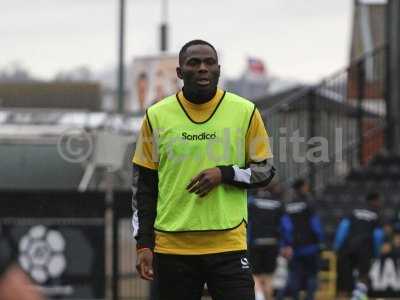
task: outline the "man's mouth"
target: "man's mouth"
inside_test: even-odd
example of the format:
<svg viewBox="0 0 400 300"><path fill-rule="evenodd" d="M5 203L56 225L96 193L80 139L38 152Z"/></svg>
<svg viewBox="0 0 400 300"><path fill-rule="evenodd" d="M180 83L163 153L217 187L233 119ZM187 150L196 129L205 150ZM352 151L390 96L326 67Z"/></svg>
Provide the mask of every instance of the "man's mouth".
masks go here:
<svg viewBox="0 0 400 300"><path fill-rule="evenodd" d="M199 79L196 81L198 85L205 86L210 84L212 82L208 79Z"/></svg>

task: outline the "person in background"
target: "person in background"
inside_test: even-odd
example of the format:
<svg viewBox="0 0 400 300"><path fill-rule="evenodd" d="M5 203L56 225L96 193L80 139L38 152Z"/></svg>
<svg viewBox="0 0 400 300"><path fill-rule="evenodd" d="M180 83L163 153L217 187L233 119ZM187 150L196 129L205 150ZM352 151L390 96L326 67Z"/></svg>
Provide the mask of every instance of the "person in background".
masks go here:
<svg viewBox="0 0 400 300"><path fill-rule="evenodd" d="M42 296L34 286L29 278L24 272L14 261L11 254L11 250L6 240L2 237L1 226L0 227L0 300L44 300L43 296Z"/></svg>
<svg viewBox="0 0 400 300"><path fill-rule="evenodd" d="M313 300L317 287L317 278L319 270L320 254L324 240L323 230L321 222L312 205L312 200L309 194L309 185L304 179L297 179L293 185L294 195L292 199L286 206L286 212L282 219L282 247L281 254L289 260L289 272L288 281L285 288L278 293L278 300L283 299L286 294L291 294L294 300L299 299L299 293L304 282L306 289L306 300Z"/></svg>
<svg viewBox="0 0 400 300"><path fill-rule="evenodd" d="M352 300L366 300L368 292L368 276L371 265L372 258L380 254L381 247L384 241L384 232L380 222L379 212L381 207L381 200L378 193L374 192L367 195L365 207L355 209L351 212L350 216L343 219L340 223L337 230L334 243L334 250L336 251L338 259L337 268L337 289L339 297L347 297L352 290ZM353 275L356 269L358 273L358 277L355 282Z"/></svg>
<svg viewBox="0 0 400 300"><path fill-rule="evenodd" d="M392 230L390 238L390 246L391 254L396 257L400 257L400 209L398 208L397 208L392 219L390 224L392 229ZM386 230L385 233L386 235Z"/></svg>
<svg viewBox="0 0 400 300"><path fill-rule="evenodd" d="M380 256L386 256L391 254L393 249L393 243L392 245L394 234L393 227L391 223L392 222L385 222L382 227L383 229L384 238L382 244L382 245L380 248Z"/></svg>
<svg viewBox="0 0 400 300"><path fill-rule="evenodd" d="M145 111L146 107L146 103L148 95L149 87L149 80L147 75L145 72L141 72L138 77L136 82L137 96L137 97L139 104L140 111Z"/></svg>
<svg viewBox="0 0 400 300"><path fill-rule="evenodd" d="M277 257L279 253L280 227L281 219L284 212L284 207L281 202L282 196L281 187L277 184L273 184L271 188L259 190L258 194L254 198L250 198L249 205L249 215L248 232L250 260L253 270L256 286L260 287L266 300L272 299L273 295L272 276L276 268L277 261Z"/></svg>

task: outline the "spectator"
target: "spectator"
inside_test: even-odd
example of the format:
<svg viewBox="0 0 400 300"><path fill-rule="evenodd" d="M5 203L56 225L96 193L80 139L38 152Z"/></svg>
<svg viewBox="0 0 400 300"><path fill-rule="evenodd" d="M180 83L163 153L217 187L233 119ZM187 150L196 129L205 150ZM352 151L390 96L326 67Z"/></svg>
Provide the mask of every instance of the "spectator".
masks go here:
<svg viewBox="0 0 400 300"><path fill-rule="evenodd" d="M290 293L294 300L299 299L299 293L303 285L305 285L306 291L306 300L313 300L315 292L317 288L317 277L319 269L320 256L321 246L323 242L323 232L320 220L311 203L311 198L309 194L309 185L305 180L299 179L293 184L294 196L291 202L286 205L286 213L282 219L282 255L289 259L289 277L285 288L278 293L278 300L283 299L286 294Z"/></svg>
<svg viewBox="0 0 400 300"><path fill-rule="evenodd" d="M281 200L281 189L277 183L271 187L269 192L264 189L259 191L257 197L251 199L249 203L249 222L248 227L249 245L250 261L253 268L253 273L256 285L260 287L265 299L272 299L273 293L272 280L272 276L276 268L277 258L279 251L279 244L280 236L279 229L284 210Z"/></svg>
<svg viewBox="0 0 400 300"><path fill-rule="evenodd" d="M384 239L384 232L380 224L379 215L379 211L381 207L381 202L379 194L374 192L369 194L366 198L366 204L364 208L360 209L354 209L349 217L343 219L338 226L334 243L334 250L336 251L338 259L337 268L337 288L339 297L347 297L352 290L352 300L363 300L367 299L368 290L367 286L368 282L368 276L371 265L372 258L379 255ZM355 269L358 273L357 283L355 284L355 280L353 276Z"/></svg>

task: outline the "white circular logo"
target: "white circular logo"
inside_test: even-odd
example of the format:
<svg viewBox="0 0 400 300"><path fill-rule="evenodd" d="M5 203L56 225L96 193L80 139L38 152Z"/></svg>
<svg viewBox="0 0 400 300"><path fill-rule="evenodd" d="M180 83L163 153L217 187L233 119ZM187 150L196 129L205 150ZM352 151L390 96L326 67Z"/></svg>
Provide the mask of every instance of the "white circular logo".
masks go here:
<svg viewBox="0 0 400 300"><path fill-rule="evenodd" d="M53 230L49 230L44 226L38 225L31 228L26 235L22 237L19 243L19 262L22 268L31 275L32 278L39 283L43 283L50 279L59 277L66 270L66 260L64 255L65 245L65 240L59 231Z"/></svg>
<svg viewBox="0 0 400 300"><path fill-rule="evenodd" d="M72 163L80 163L85 161L89 158L93 151L94 145L93 138L89 133L84 130L79 128L69 129L64 131L60 137L57 142L57 149L60 156L66 161Z"/></svg>

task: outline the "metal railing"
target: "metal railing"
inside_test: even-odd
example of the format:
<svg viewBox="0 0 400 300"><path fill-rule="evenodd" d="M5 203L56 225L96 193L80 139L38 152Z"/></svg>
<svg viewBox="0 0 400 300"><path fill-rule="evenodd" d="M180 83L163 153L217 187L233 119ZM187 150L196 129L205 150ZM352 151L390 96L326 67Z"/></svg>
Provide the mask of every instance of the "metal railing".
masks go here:
<svg viewBox="0 0 400 300"><path fill-rule="evenodd" d="M278 170L279 177L283 185L288 185L294 178L303 177L310 181L315 191L321 190L326 184L341 180L350 170L366 164L377 153L384 147L384 138L386 127L385 81L385 70L386 46L382 46L352 62L348 67L328 77L315 86L302 88L287 98L277 102L273 106L268 105L268 98L258 105L270 131L270 135L274 156L274 163Z"/></svg>

